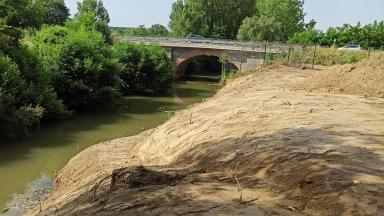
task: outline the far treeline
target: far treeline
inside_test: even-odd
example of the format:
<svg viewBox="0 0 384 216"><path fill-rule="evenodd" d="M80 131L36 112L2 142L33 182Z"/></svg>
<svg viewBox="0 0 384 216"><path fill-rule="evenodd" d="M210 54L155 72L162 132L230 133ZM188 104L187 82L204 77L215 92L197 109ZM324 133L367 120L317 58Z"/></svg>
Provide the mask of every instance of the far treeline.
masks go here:
<svg viewBox="0 0 384 216"><path fill-rule="evenodd" d="M150 46L136 45L124 42L113 42L108 24L110 20L108 13L100 0L85 0L78 4L78 10L73 19L69 19L69 12L63 0L2 0L0 6L0 141L20 137L28 134L29 129L39 126L41 122L71 117L72 113L115 109L119 107L122 96L135 93L146 92L161 93L171 87L173 79L173 66L165 51L157 46Z"/></svg>
<svg viewBox="0 0 384 216"><path fill-rule="evenodd" d="M325 32L315 29L316 21L312 20L306 24L304 20L305 14L303 10L304 0L178 0L172 4L172 11L170 15L169 32L166 27L158 24L150 27L140 26L136 28L114 28L113 30L119 34L134 36L157 36L184 37L191 33L201 35L207 38L236 39L246 41L265 42L277 42L301 44L318 44L324 46L343 46L351 43L360 45L364 48L384 49L384 21L371 23L365 26L358 24L354 26L347 24L340 27L331 27Z"/></svg>

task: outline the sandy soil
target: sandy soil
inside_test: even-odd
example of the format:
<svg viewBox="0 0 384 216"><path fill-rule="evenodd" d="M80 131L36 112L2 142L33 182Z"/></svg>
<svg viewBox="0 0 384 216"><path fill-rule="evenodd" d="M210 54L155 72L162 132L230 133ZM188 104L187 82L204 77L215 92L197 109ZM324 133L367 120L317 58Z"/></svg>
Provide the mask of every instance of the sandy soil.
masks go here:
<svg viewBox="0 0 384 216"><path fill-rule="evenodd" d="M330 67L316 73L302 83L297 84L297 89L301 89L311 91L321 91L339 94L347 94L360 95L370 97L377 97L384 98L384 54L377 54L370 58L356 64L338 65Z"/></svg>
<svg viewBox="0 0 384 216"><path fill-rule="evenodd" d="M302 70L276 66L272 68L260 70L230 82L214 97L183 111L177 112L174 117L165 124L136 136L98 144L77 155L57 174L55 188L51 197L39 207L31 211L26 215L225 215L384 215L384 98L379 98L300 90L294 87L320 72L316 70Z"/></svg>

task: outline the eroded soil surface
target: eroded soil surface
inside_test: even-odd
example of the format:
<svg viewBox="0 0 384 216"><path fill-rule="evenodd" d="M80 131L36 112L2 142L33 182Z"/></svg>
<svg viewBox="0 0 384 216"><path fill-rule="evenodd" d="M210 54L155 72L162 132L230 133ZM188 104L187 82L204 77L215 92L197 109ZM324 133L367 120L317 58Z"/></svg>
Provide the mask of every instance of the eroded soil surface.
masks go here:
<svg viewBox="0 0 384 216"><path fill-rule="evenodd" d="M384 98L353 95L345 95L313 90L311 92L293 87L310 79L319 70L305 70L276 66L271 68L259 70L230 82L214 97L183 111L178 112L165 124L136 136L102 143L88 149L76 156L57 174L54 191L47 201L26 215L142 215L330 215L384 215Z"/></svg>

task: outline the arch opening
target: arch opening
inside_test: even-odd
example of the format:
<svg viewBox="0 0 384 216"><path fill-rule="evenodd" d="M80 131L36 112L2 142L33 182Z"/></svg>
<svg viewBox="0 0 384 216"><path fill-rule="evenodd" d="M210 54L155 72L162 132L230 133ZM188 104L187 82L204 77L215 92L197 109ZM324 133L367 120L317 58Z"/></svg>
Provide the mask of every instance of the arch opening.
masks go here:
<svg viewBox="0 0 384 216"><path fill-rule="evenodd" d="M219 81L221 77L223 70L227 72L234 72L239 70L238 66L237 66L228 59L224 65L221 61L219 57L216 56L200 55L199 56L195 56L184 61L180 63L177 67L178 78L186 80L198 80L215 81Z"/></svg>

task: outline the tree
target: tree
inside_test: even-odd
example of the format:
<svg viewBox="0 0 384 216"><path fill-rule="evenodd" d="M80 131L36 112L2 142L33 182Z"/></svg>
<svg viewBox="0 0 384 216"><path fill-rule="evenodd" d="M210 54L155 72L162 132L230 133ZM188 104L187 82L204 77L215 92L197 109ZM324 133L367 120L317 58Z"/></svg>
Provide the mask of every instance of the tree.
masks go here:
<svg viewBox="0 0 384 216"><path fill-rule="evenodd" d="M185 28L183 24L184 20L184 15L185 9L184 11L185 6L183 0L178 0L172 4L172 8L170 16L169 28L171 29L171 34L174 36L185 36Z"/></svg>
<svg viewBox="0 0 384 216"><path fill-rule="evenodd" d="M153 25L149 28L148 29L148 35L151 36L168 36L169 32L167 28L164 26L159 24L155 24Z"/></svg>
<svg viewBox="0 0 384 216"><path fill-rule="evenodd" d="M108 25L110 21L109 15L103 4L102 0L96 1L98 0L84 0L82 3L78 2L78 11L75 15L75 20L73 25L84 25L89 29L93 28L100 32L104 36L105 42L111 44L112 42L111 33Z"/></svg>
<svg viewBox="0 0 384 216"><path fill-rule="evenodd" d="M42 2L44 9L45 7L44 20L44 24L53 25L64 25L66 20L69 18L69 10L66 6L64 0L38 0Z"/></svg>
<svg viewBox="0 0 384 216"><path fill-rule="evenodd" d="M98 0L84 0L82 3L78 2L77 5L77 9L78 11L75 16L76 17L82 14L84 14L92 12L95 14L96 21L104 21L105 23L109 23L110 21L109 15L103 4L102 0L96 1Z"/></svg>
<svg viewBox="0 0 384 216"><path fill-rule="evenodd" d="M1 16L5 21L7 25L15 27L19 27L23 28L30 27L38 27L42 25L44 21L44 9L40 3L29 0L2 0L0 4L0 8Z"/></svg>
<svg viewBox="0 0 384 216"><path fill-rule="evenodd" d="M185 36L190 33L200 34L206 37L225 38L232 39L236 38L238 30L244 18L256 14L254 0L244 0L240 1L236 0L230 0L226 1L220 0L179 0L173 3L169 26L173 35L180 36Z"/></svg>
<svg viewBox="0 0 384 216"><path fill-rule="evenodd" d="M314 19L312 19L307 23L305 25L305 29L310 30L310 29L314 29L317 23Z"/></svg>
<svg viewBox="0 0 384 216"><path fill-rule="evenodd" d="M23 96L23 90L26 86L24 81L21 76L16 64L12 62L10 58L0 54L0 140L6 139L16 135L22 132L24 128L24 126L21 121L23 121L15 114L22 108L18 104Z"/></svg>
<svg viewBox="0 0 384 216"><path fill-rule="evenodd" d="M6 26L1 26L0 29L0 139L10 138L27 134L27 128L35 124L39 124L40 119L58 118L67 114L64 106L57 96L50 83L50 75L45 73L39 60L35 54L26 46L20 43L21 32L17 28Z"/></svg>
<svg viewBox="0 0 384 216"><path fill-rule="evenodd" d="M296 33L289 39L290 43L299 44L303 44L312 45L318 43L321 38L323 37L323 33L319 30L313 29L308 29L308 30Z"/></svg>
<svg viewBox="0 0 384 216"><path fill-rule="evenodd" d="M315 21L311 20L308 24L304 24L303 0L258 0L256 3L256 8L259 14L245 19L240 27L238 34L238 38L242 40L263 41L286 41L297 32L303 31L306 25L309 29L315 25Z"/></svg>
<svg viewBox="0 0 384 216"><path fill-rule="evenodd" d="M148 29L143 25L139 25L138 27L129 29L131 30L131 31L130 35L135 36L148 36Z"/></svg>
<svg viewBox="0 0 384 216"><path fill-rule="evenodd" d="M258 0L256 3L258 10L261 16L269 17L274 19L274 21L280 24L280 30L281 34L279 40L282 41L286 41L295 33L304 30L304 16L303 7L304 1L300 0Z"/></svg>
<svg viewBox="0 0 384 216"><path fill-rule="evenodd" d="M1 18L5 21L7 25L15 27L28 28L26 27L40 28L43 24L54 25L63 25L65 21L69 16L68 8L65 5L64 0L2 0L0 3L0 10Z"/></svg>
<svg viewBox="0 0 384 216"><path fill-rule="evenodd" d="M243 23L240 28L239 30L238 37L236 37L240 40L251 41L275 41L280 39L282 34L281 29L281 25L280 23L276 21L274 17L270 17L262 16L260 17L255 16L248 18L244 19Z"/></svg>
<svg viewBox="0 0 384 216"><path fill-rule="evenodd" d="M44 67L44 73L52 75L52 84L60 99L62 99L67 108L71 110L78 111L96 110L112 108L118 102L120 95L118 92L120 64L118 64L117 60L111 57L111 52L109 48L105 43L102 34L94 30L89 30L84 26L78 29L74 29L71 27L59 27L45 27L38 33L33 41L33 50L36 50L37 54L41 60L45 62Z"/></svg>
<svg viewBox="0 0 384 216"><path fill-rule="evenodd" d="M130 28L122 27L111 27L111 30L115 33L116 33L120 35L135 36L160 36L165 37L170 35L168 34L170 34L168 30L165 26L159 24L155 24L148 28L147 29L144 25L140 25L137 27L128 27Z"/></svg>
<svg viewBox="0 0 384 216"><path fill-rule="evenodd" d="M152 45L150 46L138 45L126 42L121 42L114 44L113 49L114 57L118 59L123 66L123 70L120 74L121 84L121 91L125 94L130 94L144 91L150 89L157 93L157 92L161 92L171 87L173 80L173 68L172 63L164 49L160 47Z"/></svg>

